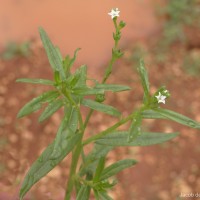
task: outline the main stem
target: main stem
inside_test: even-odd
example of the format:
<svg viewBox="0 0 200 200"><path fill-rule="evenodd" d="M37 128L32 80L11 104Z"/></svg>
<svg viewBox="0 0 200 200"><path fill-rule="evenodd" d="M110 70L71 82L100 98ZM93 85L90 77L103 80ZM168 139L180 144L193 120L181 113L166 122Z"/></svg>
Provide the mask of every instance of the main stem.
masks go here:
<svg viewBox="0 0 200 200"><path fill-rule="evenodd" d="M76 146L75 149L72 154L72 161L70 169L69 179L67 185L65 196L65 200L70 200L71 198L71 194L73 190L74 182L74 177L76 173L76 170L78 162L82 149L82 140L84 132L84 126L81 114L79 107L75 102L69 93L68 93L65 89L64 94L68 99L72 105L74 105L78 113L79 125L79 131L81 132L77 134L81 134L81 137Z"/></svg>
<svg viewBox="0 0 200 200"><path fill-rule="evenodd" d="M90 110L87 116L84 125L83 123L79 107L76 104L68 93L65 93L65 95L68 99L77 109L79 117L79 124L81 128L81 132L82 136L80 139L80 140L76 146L76 147L73 153L72 154L72 162L71 164L69 178L66 190L65 196L65 200L70 200L72 191L73 191L75 174L76 174L76 170L78 162L78 160L81 154L83 146L82 141L84 133L91 116L92 116L94 110L90 109ZM105 83L112 71L112 67L117 58L112 53L112 57L107 68L107 70L104 77L102 81L102 83ZM96 139L92 137L85 142L85 144L90 143L90 141L92 141ZM115 49L117 49L118 43L119 40L115 40L114 50ZM117 26L116 19L114 21L116 32L119 31ZM124 121L120 121L118 124L122 123ZM118 127L117 125L116 129Z"/></svg>
<svg viewBox="0 0 200 200"><path fill-rule="evenodd" d="M78 160L80 156L82 149L82 144L83 132L82 134L82 138L81 136L80 140L77 145L72 155L72 163L70 169L69 179L68 182L65 196L65 200L70 200L71 198L71 194L73 190L74 182L75 175L78 162Z"/></svg>

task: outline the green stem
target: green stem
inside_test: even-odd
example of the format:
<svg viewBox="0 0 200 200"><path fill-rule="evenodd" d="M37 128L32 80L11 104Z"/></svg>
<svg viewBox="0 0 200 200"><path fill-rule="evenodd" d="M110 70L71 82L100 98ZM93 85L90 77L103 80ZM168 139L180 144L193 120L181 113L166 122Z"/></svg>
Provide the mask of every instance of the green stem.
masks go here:
<svg viewBox="0 0 200 200"><path fill-rule="evenodd" d="M84 141L83 142L83 146L88 144L106 135L115 130L120 126L124 124L133 118L134 114L133 112L132 114L125 118L121 120L112 126L105 130L93 136L92 136L86 140Z"/></svg>
<svg viewBox="0 0 200 200"><path fill-rule="evenodd" d="M67 99L68 99L71 104L75 106L78 112L79 118L80 131L82 135L81 139L80 140L76 146L75 150L72 155L72 162L71 164L69 178L66 190L65 199L66 200L70 200L72 191L73 191L75 175L78 162L80 156L82 151L83 144L87 144L96 139L96 138L92 137L85 141L86 142L82 144L82 140L84 132L92 115L94 111L95 110L91 109L90 110L88 114L84 123L83 124L82 118L79 107L73 99L70 94L67 90L64 90L64 93L62 90L62 92ZM102 83L105 83L110 75L111 74L113 65L117 58L113 53L110 61L104 76ZM130 115L130 119L128 118L124 119L125 121L122 120L112 127L101 133L101 135L106 133L107 130L108 132L114 130L119 126L127 122L127 121L131 119L131 117ZM116 30L116 34L119 33L118 27L117 25L116 18L114 21L114 25ZM114 50L116 50L118 45L119 39L116 39L115 42L114 46Z"/></svg>
<svg viewBox="0 0 200 200"><path fill-rule="evenodd" d="M105 73L102 83L105 83L109 77L112 72L113 65L114 63L117 59L114 55L112 55L112 59L110 61Z"/></svg>
<svg viewBox="0 0 200 200"><path fill-rule="evenodd" d="M109 77L110 73L111 75L113 65L114 63L117 59L112 53L112 57L110 61L106 71L103 80L102 78L102 83L105 83ZM86 118L84 125L83 126L85 131L85 127L86 128L89 121L94 111L95 110L91 109L90 110ZM117 24L117 20L116 17L113 21L114 23L116 34L119 32ZM114 49L117 49L119 40L115 40Z"/></svg>
<svg viewBox="0 0 200 200"><path fill-rule="evenodd" d="M61 92L64 94L64 95L69 101L73 106L75 106L76 109L78 113L78 115L80 127L81 133L83 130L83 128L84 126L81 114L79 107L73 99L70 94L67 90L65 90Z"/></svg>
<svg viewBox="0 0 200 200"><path fill-rule="evenodd" d="M71 194L73 190L74 185L74 181L76 172L77 164L78 164L78 160L80 156L82 149L82 141L83 133L82 136L76 147L76 148L72 155L72 161L71 165L70 170L69 178L66 190L65 199L66 200L70 200L71 198Z"/></svg>
<svg viewBox="0 0 200 200"><path fill-rule="evenodd" d="M87 126L91 116L92 116L92 115L94 111L95 110L91 109L90 110L88 114L84 123L83 128L85 130Z"/></svg>
<svg viewBox="0 0 200 200"><path fill-rule="evenodd" d="M116 34L120 33L119 29L117 25L117 21L116 18L112 21L114 21L115 31L116 29ZM115 41L114 49L117 49L118 44L119 40L120 39L116 40Z"/></svg>
<svg viewBox="0 0 200 200"><path fill-rule="evenodd" d="M83 142L82 144L83 146L88 144L94 141L95 141L100 138L104 136L105 136L111 132L115 130L119 127L135 117L135 115L140 113L146 109L147 109L147 106L145 105L143 105L138 111L134 112L125 118L122 119L118 122L112 126L105 130L93 136L92 136L84 141Z"/></svg>
<svg viewBox="0 0 200 200"><path fill-rule="evenodd" d="M105 83L109 77L112 72L113 65L114 63L117 59L117 58L112 52L112 57L106 70L104 76L102 83ZM116 33L115 33L116 35L120 33L119 29L118 28L116 19L113 20L114 22ZM118 46L118 43L120 39L115 39L115 42L113 50L115 50L113 51L117 50Z"/></svg>
<svg viewBox="0 0 200 200"><path fill-rule="evenodd" d="M73 190L74 184L74 177L76 173L76 170L78 162L82 149L82 141L84 130L84 126L80 110L79 106L76 103L73 99L70 94L67 90L65 90L62 92L64 95L69 101L76 109L78 113L79 122L79 126L80 132L79 134L83 134L82 135L79 142L77 144L73 153L72 154L72 162L71 164L69 177L65 194L65 200L70 200L71 198L71 194Z"/></svg>

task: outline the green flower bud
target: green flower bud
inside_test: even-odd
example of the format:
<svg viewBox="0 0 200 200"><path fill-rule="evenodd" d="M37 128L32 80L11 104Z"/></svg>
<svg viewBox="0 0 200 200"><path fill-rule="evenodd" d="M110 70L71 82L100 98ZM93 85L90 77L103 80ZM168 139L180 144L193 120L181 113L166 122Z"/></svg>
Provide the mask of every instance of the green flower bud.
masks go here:
<svg viewBox="0 0 200 200"><path fill-rule="evenodd" d="M123 21L120 21L119 25L119 29L121 29L125 27L126 25L127 24Z"/></svg>
<svg viewBox="0 0 200 200"><path fill-rule="evenodd" d="M120 51L122 50L119 49L112 49L112 53L115 57L119 58L123 56L124 53Z"/></svg>
<svg viewBox="0 0 200 200"><path fill-rule="evenodd" d="M102 103L105 99L105 94L98 94L97 93L96 98L95 100L100 103Z"/></svg>

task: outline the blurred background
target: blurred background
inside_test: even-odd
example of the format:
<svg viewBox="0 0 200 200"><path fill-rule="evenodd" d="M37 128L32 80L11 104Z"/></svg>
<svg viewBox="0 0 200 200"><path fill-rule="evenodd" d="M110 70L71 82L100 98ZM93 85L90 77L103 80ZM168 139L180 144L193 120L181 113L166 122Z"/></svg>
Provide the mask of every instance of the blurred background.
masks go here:
<svg viewBox="0 0 200 200"><path fill-rule="evenodd" d="M18 78L46 78L51 79L53 75L39 37L38 27L42 26L48 33L54 44L60 47L63 56L68 54L72 56L75 49L79 47L82 49L78 54L75 68L83 64L88 64L89 76L100 80L111 55L111 51L113 44L112 34L114 30L113 23L108 13L113 8L117 7L121 11L119 20L124 20L128 24L123 30L120 46L124 52L124 57L116 62L113 73L108 83L116 83L132 86L132 91L119 94L108 94L107 103L114 105L126 115L133 109L140 105L143 94L137 71L138 62L140 58L144 58L149 74L151 86L151 92L153 93L164 84L171 93L171 97L163 107L179 112L200 122L200 0L106 0L100 1L89 0L85 1L77 0L9 0L1 1L0 12L0 200L17 200L20 186L27 170L44 149L54 138L62 116L62 112L54 114L50 119L40 124L37 119L40 113L36 113L22 119L16 119L17 112L28 101L49 88L14 82ZM179 199L181 193L200 193L200 131L187 128L181 125L164 120L144 120L143 129L147 131L162 131L169 132L180 131L180 136L172 141L164 144L148 147L118 148L109 154L108 163L124 158L135 158L140 162L133 168L124 171L118 175L119 184L110 194L115 200L127 199L148 200L166 200ZM70 156L31 189L25 200L62 200L64 195L70 160ZM96 113L87 131L94 134L115 123L116 119Z"/></svg>

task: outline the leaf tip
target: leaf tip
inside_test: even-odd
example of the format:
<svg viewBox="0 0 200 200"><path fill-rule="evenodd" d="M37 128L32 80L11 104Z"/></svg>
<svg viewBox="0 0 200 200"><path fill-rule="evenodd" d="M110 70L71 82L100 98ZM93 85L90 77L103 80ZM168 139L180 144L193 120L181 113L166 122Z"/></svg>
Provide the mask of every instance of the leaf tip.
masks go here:
<svg viewBox="0 0 200 200"><path fill-rule="evenodd" d="M23 117L23 116L20 111L19 111L17 115L17 117L18 119Z"/></svg>
<svg viewBox="0 0 200 200"><path fill-rule="evenodd" d="M39 32L44 31L44 30L42 26L39 26L38 28Z"/></svg>
<svg viewBox="0 0 200 200"><path fill-rule="evenodd" d="M40 123L44 122L43 121L43 120L40 116L38 119L39 124Z"/></svg>

